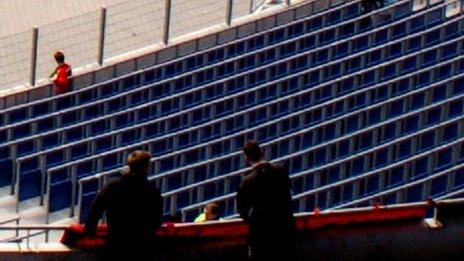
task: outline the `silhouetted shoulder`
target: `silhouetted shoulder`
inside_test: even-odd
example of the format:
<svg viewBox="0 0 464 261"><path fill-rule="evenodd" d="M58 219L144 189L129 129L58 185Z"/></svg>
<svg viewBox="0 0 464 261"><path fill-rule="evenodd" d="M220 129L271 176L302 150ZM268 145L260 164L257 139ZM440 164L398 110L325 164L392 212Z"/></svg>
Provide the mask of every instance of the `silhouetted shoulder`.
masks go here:
<svg viewBox="0 0 464 261"><path fill-rule="evenodd" d="M285 170L285 168L283 164L279 163L275 163L271 165L275 168L273 169L280 170Z"/></svg>
<svg viewBox="0 0 464 261"><path fill-rule="evenodd" d="M256 171L252 170L251 171L247 173L243 176L242 181L240 187L248 186L252 184L257 178L258 173Z"/></svg>

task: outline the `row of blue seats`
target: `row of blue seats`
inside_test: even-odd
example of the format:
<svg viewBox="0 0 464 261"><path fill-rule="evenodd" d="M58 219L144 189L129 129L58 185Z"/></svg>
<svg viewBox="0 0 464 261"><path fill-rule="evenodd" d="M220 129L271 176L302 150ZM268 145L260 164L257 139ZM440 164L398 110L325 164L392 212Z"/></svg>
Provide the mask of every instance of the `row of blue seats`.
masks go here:
<svg viewBox="0 0 464 261"><path fill-rule="evenodd" d="M37 137L37 135L23 140L23 144L19 144L18 152L19 156L41 150L44 148L53 147L58 145L67 143L75 139L82 138L83 126L72 129L68 129L71 134L64 136L70 139L63 139L63 135L57 134L57 130L54 135L41 136ZM46 131L58 127L53 123L58 122L68 122L57 119L50 119L48 120L40 121L31 126L19 126L18 128L17 135L19 137L32 134L30 130ZM120 125L125 126L130 123L129 117L119 116L116 121L116 123L112 122L112 125ZM104 130L103 126L108 127L109 124L103 125L99 122L94 122L91 129L98 133ZM13 148L12 144L10 143L1 149L5 150ZM7 137L16 136L13 131L13 134L8 133L2 136ZM75 114L71 118L71 122L77 120L77 116ZM15 157L11 151L9 156L14 160ZM36 142L37 138L42 138L42 142ZM95 135L95 133L89 130L89 135ZM1 154L7 154L3 150ZM186 97L187 100L190 97ZM43 145L43 148L39 147ZM35 146L37 144L40 146Z"/></svg>
<svg viewBox="0 0 464 261"><path fill-rule="evenodd" d="M461 189L464 184L463 180L464 176L463 168L464 164L458 164L457 166L434 174L420 181L417 186L426 186L430 187L430 182L434 182L444 178L454 179L453 175L460 176L459 180L454 181L452 187L443 191L444 187L432 188L429 193L426 191L418 191L417 189L409 191L413 187L407 184L388 190L375 193L365 193L370 185L375 187L377 178L375 177L345 183L342 185L337 185L319 192L310 193L304 197L294 197L294 206L296 212L314 211L316 206L321 209L327 208L331 209L355 205L352 200L368 203L360 205L356 204L357 207L370 206L373 200L379 200L380 203L387 204L395 204L407 202L415 202L424 200L433 195L448 193ZM224 203L234 201L235 197L234 193L218 197L191 205L182 209L183 216L185 221L189 221L200 212L203 206L210 202L215 202L223 206ZM85 220L88 209L88 206L80 206L81 210L80 221ZM397 192L401 192L407 190L407 193L400 194L401 197L396 197ZM433 153L432 157L439 155L439 149ZM386 170L378 176L383 179ZM237 212L234 209L233 213L226 216L231 216ZM407 164L402 167L410 166ZM185 200L189 201L187 196ZM310 178L310 175L305 176ZM463 145L461 140L461 146ZM444 181L440 180L440 183Z"/></svg>
<svg viewBox="0 0 464 261"><path fill-rule="evenodd" d="M448 70L443 70L439 72L445 71L444 72L446 73L441 73L445 75L443 76L442 74L441 77L442 75L444 79L446 75L447 78L448 77L449 77L451 73L450 71L451 67L449 67ZM440 76L439 79L441 78ZM234 103L229 103L232 104ZM185 123L187 123L186 121Z"/></svg>
<svg viewBox="0 0 464 261"><path fill-rule="evenodd" d="M263 121L270 120L293 111L316 105L317 103L310 104L301 103L292 96L280 102L271 102L272 106L264 107L260 110L252 111L247 114L243 113L242 115L223 121L222 125L225 125L225 134L227 134L255 126ZM76 146L70 144L64 149L52 149L49 154L42 153L39 155L50 155L50 158L55 159L57 163L48 165L49 161L46 157L35 161L46 161L45 166L48 167L58 165L66 161L65 155L70 155L71 160L78 159L74 155L86 155L91 147L95 148L98 152L107 150L107 148L98 150L99 146L107 146L108 142L114 144L109 147L119 147L115 141L116 140L126 145L134 142L124 142L124 135L131 134L140 137L135 141L146 140L140 134L147 131L144 127L140 129L133 129L126 132L120 133L115 136L106 135L107 139L98 139L77 143ZM180 149L210 140L220 134L221 124L217 125L212 125L212 130L217 132L215 136L210 130L211 126L207 126L202 128L198 128L197 131L190 129L184 134L174 133L172 139L165 139L168 137L162 136L164 146L157 142L159 148L154 150L155 155L164 152L163 147L168 147L172 150ZM348 104L344 110L344 101L336 103L333 109L328 112L329 116L351 111L359 107L366 106L366 100L376 101L386 98L385 86L382 91L377 93L375 97L372 93L366 97L366 93L361 93L347 100ZM398 83L393 94L403 92L411 89L411 80L407 79ZM434 88L434 100L437 101L444 98L446 94L446 87L439 86ZM158 129L165 128L165 122L160 122L155 125L151 124L148 126L153 126ZM311 94L309 90L305 96L299 96L299 99L310 100ZM414 99L413 104L422 102L424 95L418 96ZM316 121L317 123L317 119L310 115L305 122ZM27 163L31 163L32 156L27 156ZM452 90L452 93L458 93L460 90ZM177 144L177 147L173 147L172 144ZM193 122L186 119L185 122ZM396 107L398 111L401 107ZM207 110L210 112L215 109ZM332 91L331 87L328 92Z"/></svg>
<svg viewBox="0 0 464 261"><path fill-rule="evenodd" d="M87 154L83 154L87 151L88 154L89 152L89 150L85 148L81 149L81 151L85 152L83 153L78 154L83 157ZM81 127L73 130L78 133L79 133L79 130L82 134L84 128ZM57 135L53 136L48 136L50 137L49 141L57 140ZM83 134L79 135L78 134L74 135L70 135L70 136L77 137L81 137L82 135ZM27 147L25 148L29 147L36 148L36 146L21 146L22 148ZM137 136L132 133L130 133L129 136L132 137ZM31 143L31 140L28 140L29 144ZM124 118L130 118L128 117L121 117ZM47 144L49 143L44 143ZM120 116L119 118L121 118ZM40 142L39 144L41 144ZM103 144L105 144L104 142ZM45 165L47 165L46 163ZM140 140L140 137L139 138ZM14 158L13 159L14 161Z"/></svg>
<svg viewBox="0 0 464 261"><path fill-rule="evenodd" d="M409 89L406 84L409 82L406 81L402 81L402 86L397 88L397 92L400 93L408 90ZM376 99L379 99L385 98L388 96L384 96L387 90L384 85L381 89L380 87L378 95L383 95ZM365 102L360 102L366 99L360 95L359 95L356 100L358 104L357 106L360 106L366 105ZM443 96L444 92L440 92L438 87L437 89L436 87L434 94L437 97L433 99L438 99ZM453 88L455 88L454 93L458 93L460 92L459 85L457 85ZM416 99L418 103L422 97L418 96L417 97ZM220 124L215 126L219 126L219 127L215 127L214 129L218 130L220 129ZM350 109L351 110L356 107L356 106L355 106L351 104ZM341 103L338 103L337 107L341 108ZM166 145L162 147L168 147L170 146L165 143ZM319 115L320 113L323 110L319 110ZM355 100L353 99L350 101L354 102ZM337 110L334 110L335 114L336 114ZM220 135L220 132L215 134ZM239 120L235 122L242 122ZM320 116L318 120L321 120ZM317 123L317 117L316 119L315 117L316 121ZM411 84L411 82L410 81L409 84ZM458 84L460 81L459 79ZM231 123L230 120L229 123Z"/></svg>
<svg viewBox="0 0 464 261"><path fill-rule="evenodd" d="M266 47L268 49L272 46L297 37L303 34L324 29L324 27L338 23L359 15L360 11L359 3L355 2L341 6L334 10L321 13L313 17L308 17L290 24L277 27L237 41L186 57L157 66L153 69L149 69L116 79L110 80L109 82L81 90L59 97L51 98L31 104L17 108L13 108L6 110L0 123L7 124L11 124L84 104L91 104L104 98L126 92L138 87L179 76L180 75L188 75L199 69L203 71L215 64L228 60L234 60L244 54L256 51ZM332 17L327 19L324 17Z"/></svg>
<svg viewBox="0 0 464 261"><path fill-rule="evenodd" d="M462 190L464 183L464 164L460 163L451 168L434 173L432 173L427 177L421 180L409 183L377 193L369 195L364 194L363 197L351 202L332 204L329 202L322 203L326 206L328 206L332 209L337 209L343 207L357 206L361 207L371 205L374 200L385 205L392 204L417 202L432 198L434 199L446 197L446 195L451 195ZM441 151L436 151L435 154L430 156L430 160L436 159L439 155ZM318 204L314 201L308 206L308 209ZM359 184L360 187L368 181L364 179L363 183ZM309 199L314 200L314 196L310 196ZM459 146L463 146L462 142Z"/></svg>
<svg viewBox="0 0 464 261"><path fill-rule="evenodd" d="M140 103L152 96L147 89L130 96L124 96L118 99L112 98L112 102L108 102L107 107L102 103L90 106L76 110L62 112L58 115L44 117L30 121L25 122L7 127L0 128L0 137L4 137L5 141L18 139L40 133L49 132L55 129L67 126L73 126L77 129L76 123L81 124L85 121L92 122L93 126L104 126L90 120L108 113L113 113ZM177 110L189 108L199 101L195 101L191 94L185 96L180 102L177 107L171 108L171 102L168 98L162 105L161 109L154 112L163 115ZM123 112L118 115L113 117L118 117L114 127L122 127L127 126L131 122L121 115ZM297 60L293 59L292 65L294 63L296 67L295 72L304 69L301 65L309 66L308 61L302 63L303 60L301 58ZM237 91L235 85L241 85L239 81L223 82L231 92ZM175 88L169 84L162 84L157 86L167 90ZM82 135L70 135L71 140L80 138ZM95 132L102 132L103 127L95 128ZM261 76L252 75L248 78L255 78ZM277 71L282 65L273 67ZM158 116L158 115L149 114L151 118ZM189 75L186 78L190 79L196 78ZM61 143L67 143L67 140L62 140ZM176 82L183 82L179 78ZM46 143L47 145L52 146L56 144L50 144ZM94 134L89 132L89 136ZM273 54L275 50L271 49ZM233 69L232 72L239 69ZM146 117L142 120L148 120ZM326 53L323 57L327 57ZM28 142L31 143L29 137ZM277 60L279 57L275 57Z"/></svg>
<svg viewBox="0 0 464 261"><path fill-rule="evenodd" d="M292 176L292 182L294 186L308 186L304 193L293 196L295 202L294 206L296 212L307 211L314 211L316 207L321 209L332 208L345 204L347 206L352 205L354 200L364 201L375 199L381 199L384 204L390 204L408 202L415 202L424 200L430 195L439 195L464 187L464 172L462 172L464 160L464 153L461 153L458 164L451 169L453 170L440 168L429 168L427 174L416 180L413 179L409 180L408 176L403 176L404 179L420 184L415 186L407 182L399 182L385 191L385 178L388 173L399 172L390 166L377 170L367 172L355 179L351 180L344 180L328 186L320 186L316 189L310 189L320 176L320 174L310 170L296 179ZM464 149L464 138L460 139L425 152L419 157L409 158L395 164L395 169L402 168L408 170L413 170L417 168L423 168L430 165L430 162L449 162L451 154L450 150L459 151ZM207 202L215 202L220 204L234 199L234 193L221 193L209 198L205 198L199 201L194 197L192 197L196 193L192 191L186 191L181 195L176 195L174 204L178 203L179 198L185 200L181 202L187 207L182 208L182 212L188 217L193 213L197 213ZM416 187L427 186L429 181L442 183L443 177L453 178L452 187L448 189L442 184L430 190L428 194ZM401 200L393 197L394 193L405 189L410 188ZM85 220L88 209L81 207L81 220ZM459 175L458 179L454 179L453 174ZM347 164L345 170L351 166ZM173 204L172 198L169 203ZM370 200L367 204L371 204Z"/></svg>
<svg viewBox="0 0 464 261"><path fill-rule="evenodd" d="M439 99L438 97L441 97L443 94L443 92L440 93L438 90L440 89L438 88L436 88L434 92L435 93L434 95L436 98L433 99ZM420 101L421 97L420 96L416 96L419 97L415 99L419 101ZM458 91L459 93L459 90L455 90L457 91L453 91L457 93ZM383 90L382 93L385 93ZM400 91L402 90L400 89L399 89ZM404 88L403 91L405 90ZM385 89L384 87L383 89Z"/></svg>
<svg viewBox="0 0 464 261"><path fill-rule="evenodd" d="M320 151L315 151L313 160L307 161L307 166L301 166L302 159L298 159L299 164L298 169L292 164L292 170L300 169L299 170L324 164L326 160L332 160L365 150L375 145L376 141L373 137L379 137L379 135L374 135L374 130L360 135L352 140L343 137L346 141L337 143L339 155L332 155L333 158L329 158L325 152L326 143L321 143L335 138L335 132L339 132L341 137L343 132L338 125L339 131L333 130L338 127L334 125L327 125L332 127L331 131L327 132L327 128L322 128L318 131L312 130L310 135L302 135L295 138L270 146L267 154L272 158L282 157L290 153L314 146L321 147ZM442 115L441 110L445 111L446 106L450 106L449 102L418 115L414 115L404 120L404 129L402 133L395 133L397 127L391 124L383 130L383 134L377 142L386 142L391 139L411 132L418 131L418 128L433 125L448 118L458 117L463 111L463 103L462 99L454 99L453 107L457 111L451 112L447 115ZM188 184L179 181L186 180L181 177L191 175L195 177L199 176L205 178L223 175L241 168L243 164L239 157L234 160L228 156L229 158L214 161L206 168L194 168L203 174L198 175L191 171L176 170L169 174L170 179L165 181L165 185L161 186L163 189L172 190ZM175 161L175 166L179 166L189 158L196 157L200 154L206 154L206 151L201 152L196 149L184 154L185 158L169 159ZM457 134L452 130L456 130L454 126L447 128L445 137L452 139ZM233 151L228 152L231 148L229 140L215 144L222 145L228 144L225 154L230 153L240 148L231 149ZM165 160L162 157L157 159L155 166L155 173L160 168ZM58 175L55 173L58 183L62 183L63 175ZM369 126L369 124L377 123L377 121L371 122L365 120L368 126L362 126L361 130ZM423 126L418 126L418 120L423 118ZM327 133L331 133L330 138L325 140ZM393 103L397 107L398 103L391 101L389 109ZM290 150L291 144L293 144L294 149ZM264 133L261 131L256 131L256 133ZM68 177L64 180L69 182ZM160 174L153 177L158 178ZM351 147L355 151L350 151ZM172 163L168 166L174 166Z"/></svg>
<svg viewBox="0 0 464 261"><path fill-rule="evenodd" d="M311 186L321 186L336 182L349 177L353 177L361 175L370 169L379 169L395 162L407 159L418 153L428 152L435 147L451 141L455 140L460 136L454 131L460 123L461 127L463 122L458 119L454 119L449 121L438 129L433 127L410 134L406 137L400 138L396 137L397 140L375 141L375 135L379 131L375 129L367 133L357 135L348 140L344 140L328 145L324 144L318 148L312 148L308 151L304 153L298 152L291 150L285 154L279 152L269 156L272 160L284 160L289 167L290 173L296 177L306 176L309 170L312 174L312 177L317 174L329 173L330 178L323 180L319 180L317 184L310 182L306 179L305 187L294 187L296 194L315 188ZM185 180L181 177L188 176L186 171L177 173L178 175L171 175L163 177L154 176L153 180L161 180L166 184L161 184L161 189L173 184L170 190L176 190L176 194L182 192L187 193L186 184L179 185L178 182ZM210 165L215 165L215 167L202 169L210 176L214 177L213 171L220 168L223 163L228 162L228 158ZM437 163L437 169L444 167L451 163L451 158L448 157ZM411 177L418 178L424 174L424 169L417 168ZM233 168L238 165L237 169L229 169L225 174L235 171L239 171L245 165L231 164ZM367 147L362 149L356 147L358 143L370 143L371 147ZM214 184L219 181L206 180L202 186L194 185L200 189L209 183ZM201 168L197 168L189 173L195 175L197 170L201 171ZM440 138L441 132L449 133ZM298 146L297 139L294 139L293 144ZM288 146L288 144L284 144L277 149ZM349 154L350 146L355 147ZM272 151L272 148L267 147L267 152ZM418 144L417 148L410 144Z"/></svg>

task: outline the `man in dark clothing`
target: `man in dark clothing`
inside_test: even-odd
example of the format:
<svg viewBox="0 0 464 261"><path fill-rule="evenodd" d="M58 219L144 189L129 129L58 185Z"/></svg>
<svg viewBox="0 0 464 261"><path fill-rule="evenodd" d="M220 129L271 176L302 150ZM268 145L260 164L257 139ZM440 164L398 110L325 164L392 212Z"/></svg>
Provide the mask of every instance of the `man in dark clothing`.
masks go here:
<svg viewBox="0 0 464 261"><path fill-rule="evenodd" d="M363 12L366 13L371 11L377 8L381 8L385 6L385 4L384 0L362 0L361 3Z"/></svg>
<svg viewBox="0 0 464 261"><path fill-rule="evenodd" d="M288 173L282 166L271 164L264 160L264 155L258 143L251 141L247 141L243 148L247 161L251 166L252 170L246 174L237 192L237 206L239 214L249 224L248 238L249 252L251 260L290 260L294 258L293 252L295 225L292 203L291 192L291 186Z"/></svg>
<svg viewBox="0 0 464 261"><path fill-rule="evenodd" d="M362 11L365 13L370 12L373 8L372 4L372 0L363 0L361 1Z"/></svg>
<svg viewBox="0 0 464 261"><path fill-rule="evenodd" d="M377 0L374 2L376 2L375 4L377 8L383 8L385 5L385 0Z"/></svg>
<svg viewBox="0 0 464 261"><path fill-rule="evenodd" d="M144 151L133 151L128 158L128 164L130 171L124 174L116 180L108 184L97 196L91 208L88 219L85 225L85 231L88 236L94 236L96 229L99 220L105 211L108 227L108 235L107 246L105 257L111 260L149 260L153 259L153 250L156 246L155 239L155 230L160 227L162 212L162 199L159 190L147 181L147 175L150 163L151 154Z"/></svg>

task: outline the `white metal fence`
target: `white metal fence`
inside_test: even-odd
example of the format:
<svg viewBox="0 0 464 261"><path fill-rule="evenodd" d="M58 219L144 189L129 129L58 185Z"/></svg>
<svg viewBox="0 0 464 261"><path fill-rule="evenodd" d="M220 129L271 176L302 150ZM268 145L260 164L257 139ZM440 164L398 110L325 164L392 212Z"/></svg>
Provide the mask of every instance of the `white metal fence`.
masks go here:
<svg viewBox="0 0 464 261"><path fill-rule="evenodd" d="M62 50L65 54L69 63L76 69L100 65L109 59L145 47L163 43L167 44L171 39L216 25L227 24L233 20L252 13L253 5L262 4L263 0L206 0L202 1L194 0L140 0L124 2L67 19L15 34L0 38L0 93L6 90L13 91L15 86L28 85L34 85L46 82L46 78L56 66L53 57L53 53L58 50Z"/></svg>

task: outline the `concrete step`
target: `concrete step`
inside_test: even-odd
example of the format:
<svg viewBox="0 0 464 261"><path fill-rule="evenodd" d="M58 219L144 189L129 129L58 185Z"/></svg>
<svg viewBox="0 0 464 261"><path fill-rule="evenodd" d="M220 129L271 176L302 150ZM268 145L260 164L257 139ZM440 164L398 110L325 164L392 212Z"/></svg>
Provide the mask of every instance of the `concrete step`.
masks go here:
<svg viewBox="0 0 464 261"><path fill-rule="evenodd" d="M0 219L2 215L5 215L16 214L16 197L13 195L6 195L8 196L4 196L0 197Z"/></svg>
<svg viewBox="0 0 464 261"><path fill-rule="evenodd" d="M20 221L21 225L26 225L31 224L36 225L45 224L46 218L46 211L44 207L40 206L38 207L32 207L28 209L23 210L19 212L21 219Z"/></svg>
<svg viewBox="0 0 464 261"><path fill-rule="evenodd" d="M20 217L16 212L16 197L13 195L9 195L9 193L6 194L8 195L2 194L4 195L0 197L0 225L16 225L18 221L19 223ZM1 231L0 232L0 241L3 241L7 239L12 238L16 236L16 232L12 230L3 230ZM8 190L9 192L9 187Z"/></svg>

